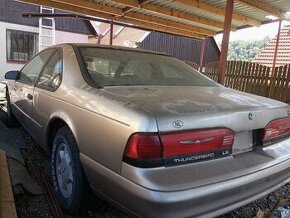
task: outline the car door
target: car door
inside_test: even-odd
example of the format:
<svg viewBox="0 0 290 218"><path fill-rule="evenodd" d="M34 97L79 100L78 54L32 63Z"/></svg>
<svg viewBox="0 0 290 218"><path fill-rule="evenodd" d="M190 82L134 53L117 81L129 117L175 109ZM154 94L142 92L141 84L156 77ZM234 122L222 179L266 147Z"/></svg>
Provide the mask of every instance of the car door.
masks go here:
<svg viewBox="0 0 290 218"><path fill-rule="evenodd" d="M31 118L32 107L33 105L34 87L38 77L46 62L54 52L54 49L50 49L42 52L37 55L23 67L20 73L19 77L15 82L14 86L10 92L10 97L13 111L15 115L24 127L31 133L31 126L36 124L33 124L33 120Z"/></svg>
<svg viewBox="0 0 290 218"><path fill-rule="evenodd" d="M34 105L32 109L32 113L31 117L37 125L33 130L36 139L41 145L45 145L45 133L46 129L44 129L47 123L50 118L51 112L55 111L55 108L58 104L58 99L55 93L59 86L61 85L63 69L63 64L62 49L58 48L53 54L44 67L36 83L34 91Z"/></svg>

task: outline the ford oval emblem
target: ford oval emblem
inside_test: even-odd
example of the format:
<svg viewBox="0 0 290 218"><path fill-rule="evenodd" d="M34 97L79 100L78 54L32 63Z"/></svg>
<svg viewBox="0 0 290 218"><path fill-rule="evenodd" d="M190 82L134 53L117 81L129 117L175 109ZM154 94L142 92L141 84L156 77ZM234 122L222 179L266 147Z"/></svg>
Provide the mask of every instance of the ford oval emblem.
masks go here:
<svg viewBox="0 0 290 218"><path fill-rule="evenodd" d="M249 120L253 120L253 115L254 114L250 113L248 115Z"/></svg>
<svg viewBox="0 0 290 218"><path fill-rule="evenodd" d="M183 122L179 120L175 121L172 123L172 125L175 129L176 128L182 128L183 126Z"/></svg>

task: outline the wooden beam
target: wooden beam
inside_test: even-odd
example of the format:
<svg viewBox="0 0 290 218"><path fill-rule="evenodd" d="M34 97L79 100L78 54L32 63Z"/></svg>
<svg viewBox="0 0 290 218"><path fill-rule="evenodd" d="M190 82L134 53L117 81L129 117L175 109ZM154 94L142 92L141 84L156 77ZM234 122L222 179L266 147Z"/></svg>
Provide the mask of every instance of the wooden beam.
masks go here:
<svg viewBox="0 0 290 218"><path fill-rule="evenodd" d="M95 10L99 12L100 10L104 13L112 13L114 12L117 17L121 16L119 15L123 15L126 17L130 18L145 21L143 22L155 23L166 26L173 26L178 29L191 31L197 33L201 33L203 34L212 36L216 34L214 31L212 31L202 28L171 21L163 19L152 17L153 16L144 15L134 12L127 12L130 9L126 9L126 13L123 11L119 9L120 10L113 10L115 11L109 9L113 7L100 6L100 4L96 3L90 2L87 0L78 1L74 0L53 0L51 1L59 2L70 5L76 6L87 9ZM140 2L138 1L132 1L130 5L136 5L146 7L146 5L147 1ZM117 2L122 3L128 3L129 1L127 0L123 2L119 1L115 1Z"/></svg>
<svg viewBox="0 0 290 218"><path fill-rule="evenodd" d="M279 21L277 36L276 39L275 49L272 68L273 70L276 66L276 62L278 50L280 38L281 28L282 24L282 20Z"/></svg>
<svg viewBox="0 0 290 218"><path fill-rule="evenodd" d="M164 15L170 16L172 17L181 19L193 22L198 23L209 26L215 27L221 29L223 28L223 23L217 21L211 20L198 16L183 12L160 6L151 4L147 4L143 6L142 5L142 9L157 13ZM235 30L235 28L232 29Z"/></svg>
<svg viewBox="0 0 290 218"><path fill-rule="evenodd" d="M75 13L92 16L93 17L98 17L103 18L109 20L113 20L114 16L92 10L71 5L63 4L59 2L54 2L50 0L18 0L18 1L31 4L37 5L41 5L49 7L56 8L62 10L70 11ZM171 34L188 37L196 39L200 39L204 38L204 35L190 32L191 31L176 29L174 26L168 27L156 24L148 23L144 22L134 19L120 17L120 18L115 19L117 20L126 23L130 23L137 26L148 29L149 30L154 30Z"/></svg>
<svg viewBox="0 0 290 218"><path fill-rule="evenodd" d="M200 63L199 64L200 70L201 72L204 64L204 56L205 48L206 38L201 41L200 56Z"/></svg>
<svg viewBox="0 0 290 218"><path fill-rule="evenodd" d="M109 44L112 45L113 45L113 32L114 26L113 19L110 23L110 40Z"/></svg>
<svg viewBox="0 0 290 218"><path fill-rule="evenodd" d="M129 18L124 17L120 17L116 19L117 21L126 23L130 23L137 26L147 29L152 29L158 31L176 35L181 36L183 36L195 39L202 39L206 36L199 34L193 33L189 31L180 30L173 27L169 27L161 26L157 24L151 24L136 20L133 20Z"/></svg>
<svg viewBox="0 0 290 218"><path fill-rule="evenodd" d="M203 3L198 0L172 0L173 2L180 3L195 9L200 9L207 12L223 17L225 16L225 10L224 8L220 8L209 4ZM261 24L261 22L252 18L236 13L233 13L232 18L237 21L245 25L246 24L248 24L252 26L260 26Z"/></svg>
<svg viewBox="0 0 290 218"><path fill-rule="evenodd" d="M212 36L216 34L216 32L202 28L189 25L171 21L154 17L137 13L135 12L129 12L125 14L122 12L123 11L119 9L114 11L118 18L122 13L125 17L145 22L155 24L172 27L174 27L181 30L191 31L195 33L200 33L206 35ZM106 7L102 6L100 7L98 3L89 2L86 0L79 1L71 0L52 0L53 2L57 2L71 6L73 6L91 10L99 12L100 8L101 9L106 13L113 13L107 8L112 8L110 7ZM95 9L95 8L97 4L97 9Z"/></svg>
<svg viewBox="0 0 290 218"><path fill-rule="evenodd" d="M252 8L261 10L270 14L277 17L278 18L284 19L286 11L281 10L270 5L266 3L259 0L236 0L236 2L247 6L252 7Z"/></svg>
<svg viewBox="0 0 290 218"><path fill-rule="evenodd" d="M276 62L277 56L279 44L280 38L281 28L282 24L282 20L280 20L279 23L278 27L278 31L276 39L275 49L273 61L272 68L270 83L269 98L273 97L274 92L275 88L275 78Z"/></svg>
<svg viewBox="0 0 290 218"><path fill-rule="evenodd" d="M75 0L54 0L52 1L57 2L65 4L74 6L79 7L96 11L113 15L122 15L122 10L112 7L110 7L103 5L91 2L87 0L83 0L79 1Z"/></svg>
<svg viewBox="0 0 290 218"><path fill-rule="evenodd" d="M128 13L128 12L133 10L135 8L131 7L128 6L122 9L123 15L122 15L123 17L124 13ZM118 16L117 15L117 17L118 17Z"/></svg>
<svg viewBox="0 0 290 218"><path fill-rule="evenodd" d="M221 29L223 28L223 23L221 22L216 21L207 19L200 16L198 16L183 12L171 9L172 8L163 7L161 6L148 3L141 5L135 0L112 0L115 2L123 4L130 8L141 8L156 13L164 15L189 21L202 24L209 26L215 27ZM233 32L236 28L232 28Z"/></svg>
<svg viewBox="0 0 290 218"><path fill-rule="evenodd" d="M130 12L128 13L127 13L123 16L125 17L133 19L140 21L149 23L156 24L169 27L173 27L177 29L194 32L195 33L200 33L205 35L212 36L216 34L216 32L206 29L189 25L184 24L163 19L146 15L141 14L134 12Z"/></svg>
<svg viewBox="0 0 290 218"><path fill-rule="evenodd" d="M88 9L82 8L76 6L64 4L60 2L54 2L50 0L17 0L18 2L22 2L35 5L40 5L48 7L55 8L62 10L73 12L80 14L103 18L105 19L112 20L114 17L115 16L104 13L99 12Z"/></svg>
<svg viewBox="0 0 290 218"><path fill-rule="evenodd" d="M139 4L142 5L144 5L151 1L152 0L139 0Z"/></svg>
<svg viewBox="0 0 290 218"><path fill-rule="evenodd" d="M232 19L234 3L234 0L227 0L225 13L224 24L224 29L222 42L221 49L219 65L219 69L218 82L223 85L224 85L225 79L225 75L227 60L228 46L229 44L230 30Z"/></svg>
<svg viewBox="0 0 290 218"><path fill-rule="evenodd" d="M138 0L116 0L118 1L114 1L122 4L123 4L129 7L135 8L140 6L140 4Z"/></svg>
<svg viewBox="0 0 290 218"><path fill-rule="evenodd" d="M212 36L216 34L214 31L212 31L202 28L170 21L168 20L157 18L151 17L153 16L144 15L134 12L130 12L125 14L125 17L132 18L130 19L142 20L140 21L167 26L171 27L173 26L177 29L178 29L195 32L195 33L199 33L207 35ZM113 12L106 8L109 8L107 7L101 7L97 6L97 9L95 9L95 5L100 5L97 3L89 2L86 0L79 1L71 0L51 0L51 1L64 4L70 6L75 7L79 7L87 10L91 10L99 12L100 9L103 9L103 12L108 13L112 13ZM123 14L122 10L118 9L118 11L115 11L115 15L119 16L119 15Z"/></svg>

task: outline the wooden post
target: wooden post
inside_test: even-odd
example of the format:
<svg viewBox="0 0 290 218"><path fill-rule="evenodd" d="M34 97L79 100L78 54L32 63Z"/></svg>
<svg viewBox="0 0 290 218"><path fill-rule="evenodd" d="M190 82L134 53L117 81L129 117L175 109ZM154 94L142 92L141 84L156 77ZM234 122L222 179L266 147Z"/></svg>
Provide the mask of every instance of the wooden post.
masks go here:
<svg viewBox="0 0 290 218"><path fill-rule="evenodd" d="M222 38L221 51L219 65L219 72L218 81L220 84L224 84L225 80L225 74L227 59L228 47L230 34L231 28L232 17L234 4L234 0L227 0L225 15L224 23L223 40Z"/></svg>
<svg viewBox="0 0 290 218"><path fill-rule="evenodd" d="M110 45L113 45L113 19L110 23Z"/></svg>
<svg viewBox="0 0 290 218"><path fill-rule="evenodd" d="M205 46L206 38L201 41L200 58L199 69L201 73L203 67L204 61L204 56Z"/></svg>
<svg viewBox="0 0 290 218"><path fill-rule="evenodd" d="M275 89L275 73L276 63L278 48L279 44L280 36L282 21L283 20L279 20L278 31L276 41L275 50L273 60L272 70L271 72L270 89L268 97L272 97L274 93Z"/></svg>

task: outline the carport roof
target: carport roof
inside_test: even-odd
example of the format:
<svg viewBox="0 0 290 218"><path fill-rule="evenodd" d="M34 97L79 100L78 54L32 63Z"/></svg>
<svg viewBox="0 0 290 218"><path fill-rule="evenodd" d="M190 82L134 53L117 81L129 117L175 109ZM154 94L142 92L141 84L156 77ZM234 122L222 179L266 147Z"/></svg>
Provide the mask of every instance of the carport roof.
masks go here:
<svg viewBox="0 0 290 218"><path fill-rule="evenodd" d="M80 14L112 20L129 24L151 30L155 30L168 33L185 36L198 39L202 39L207 36L212 36L223 30L226 2L226 0L20 0L23 2L51 7L69 11ZM290 0L234 0L234 10L232 22L232 30L245 26L259 26L263 23L269 21L268 16L277 17L277 19L286 19L287 11L290 11Z"/></svg>

